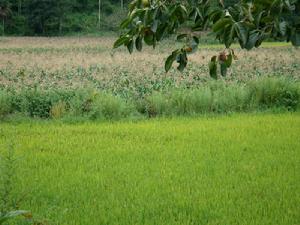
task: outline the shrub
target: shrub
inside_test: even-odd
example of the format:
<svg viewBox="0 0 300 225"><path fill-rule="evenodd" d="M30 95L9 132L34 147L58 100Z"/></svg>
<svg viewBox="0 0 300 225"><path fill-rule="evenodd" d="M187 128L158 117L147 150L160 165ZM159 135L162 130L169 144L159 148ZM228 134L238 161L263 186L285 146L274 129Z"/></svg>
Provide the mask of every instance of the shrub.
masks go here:
<svg viewBox="0 0 300 225"><path fill-rule="evenodd" d="M45 92L33 91L29 91L25 93L24 92L24 97L21 106L22 104L22 110L20 110L29 114L29 116L33 117L48 118L49 116L50 111L51 107L51 99L49 95Z"/></svg>
<svg viewBox="0 0 300 225"><path fill-rule="evenodd" d="M78 116L80 117L85 116L91 112L92 110L92 104L97 94L97 92L93 92L92 90L79 90L75 92L73 97L71 98L69 102L70 108L70 115L74 116Z"/></svg>
<svg viewBox="0 0 300 225"><path fill-rule="evenodd" d="M222 113L229 112L234 112L247 111L249 104L250 96L249 92L247 88L240 85L232 84L231 85L222 87L213 91L213 103L212 108L214 112Z"/></svg>
<svg viewBox="0 0 300 225"><path fill-rule="evenodd" d="M69 102L73 95L74 95L74 91L54 90L43 91L35 89L23 90L17 93L12 93L11 101L12 107L14 112L20 112L24 114L32 117L49 118L51 114L52 107L60 102Z"/></svg>

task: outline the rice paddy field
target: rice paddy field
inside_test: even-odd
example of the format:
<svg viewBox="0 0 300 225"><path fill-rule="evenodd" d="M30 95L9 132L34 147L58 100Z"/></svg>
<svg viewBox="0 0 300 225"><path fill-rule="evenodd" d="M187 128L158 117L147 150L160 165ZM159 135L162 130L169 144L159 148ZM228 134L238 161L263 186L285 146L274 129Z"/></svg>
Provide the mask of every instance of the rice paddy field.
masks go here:
<svg viewBox="0 0 300 225"><path fill-rule="evenodd" d="M193 118L161 119L140 122L96 123L88 123L73 125L50 122L38 122L18 124L3 123L0 127L0 145L3 149L7 143L14 143L17 160L17 178L14 189L25 196L21 203L22 208L30 209L33 215L45 224L200 224L291 225L299 225L300 187L300 144L299 140L300 126L300 114L242 114L227 116Z"/></svg>
<svg viewBox="0 0 300 225"><path fill-rule="evenodd" d="M1 210L29 210L25 219L21 216L4 224L21 225L30 224L49 225L129 225L133 224L184 225L300 225L300 60L300 51L286 43L266 43L260 48L249 52L233 46L238 57L227 75L214 82L209 76L207 65L211 57L224 49L221 45L200 44L200 52L190 56L191 62L183 73L177 72L175 66L169 73L165 73L163 64L170 51L181 45L171 40L162 43L155 49L146 48L141 52L129 54L126 49L112 49L115 37L62 37L58 38L22 37L6 37L0 39L0 221L1 225Z"/></svg>

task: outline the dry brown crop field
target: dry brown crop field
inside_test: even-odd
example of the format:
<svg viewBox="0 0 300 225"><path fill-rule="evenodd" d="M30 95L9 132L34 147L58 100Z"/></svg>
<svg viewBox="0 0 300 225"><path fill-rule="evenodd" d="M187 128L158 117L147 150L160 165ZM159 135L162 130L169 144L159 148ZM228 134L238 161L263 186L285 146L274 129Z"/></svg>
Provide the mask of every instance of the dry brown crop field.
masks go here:
<svg viewBox="0 0 300 225"><path fill-rule="evenodd" d="M190 56L191 62L184 73L177 72L175 68L169 73L164 72L163 62L171 51L178 45L173 41L162 42L155 50L151 48L144 48L143 52L136 52L130 56L125 48L114 50L112 48L115 37L101 37L97 38L79 37L49 38L31 37L11 37L0 39L0 89L16 89L37 87L41 89L60 88L88 88L107 89L111 91L117 91L126 88L130 89L145 88L149 85L160 87L172 83L173 86L188 85L192 86L209 79L207 64L211 56L223 50L221 45L200 45L200 52ZM267 43L261 48L251 51L242 50L235 46L238 59L230 70L228 75L225 79L229 81L243 81L263 76L282 75L298 79L300 68L300 51L286 43Z"/></svg>

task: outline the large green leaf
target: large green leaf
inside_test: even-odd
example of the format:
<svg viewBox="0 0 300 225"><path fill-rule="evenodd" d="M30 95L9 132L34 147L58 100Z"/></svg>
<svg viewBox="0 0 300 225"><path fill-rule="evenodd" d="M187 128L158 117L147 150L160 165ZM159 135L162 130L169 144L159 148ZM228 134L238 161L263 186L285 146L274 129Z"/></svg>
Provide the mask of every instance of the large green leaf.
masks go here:
<svg viewBox="0 0 300 225"><path fill-rule="evenodd" d="M224 78L227 74L227 68L228 68L225 62L220 62L220 68L221 74Z"/></svg>
<svg viewBox="0 0 300 225"><path fill-rule="evenodd" d="M247 50L251 50L252 48L256 46L256 44L260 37L260 33L258 31L254 31L250 33L248 40L245 46L245 47Z"/></svg>
<svg viewBox="0 0 300 225"><path fill-rule="evenodd" d="M149 31L145 33L144 40L147 45L154 45L155 37L153 32L149 30Z"/></svg>
<svg viewBox="0 0 300 225"><path fill-rule="evenodd" d="M130 18L128 18L124 20L120 25L121 28L124 29L128 27L128 26L132 21L132 19Z"/></svg>
<svg viewBox="0 0 300 225"><path fill-rule="evenodd" d="M248 32L246 27L245 24L244 24L240 22L236 23L234 25L237 35L242 46L244 48L247 42Z"/></svg>
<svg viewBox="0 0 300 225"><path fill-rule="evenodd" d="M211 77L215 79L217 79L217 56L213 56L211 59L211 60L209 64L209 72Z"/></svg>
<svg viewBox="0 0 300 225"><path fill-rule="evenodd" d="M158 28L156 34L155 32L156 38L157 41L163 40L162 39L166 33L167 27L167 25L160 25Z"/></svg>
<svg viewBox="0 0 300 225"><path fill-rule="evenodd" d="M131 54L132 54L134 46L134 42L132 38L127 44L128 45L126 45L128 50L130 53Z"/></svg>
<svg viewBox="0 0 300 225"><path fill-rule="evenodd" d="M129 35L124 35L126 36L121 36L120 38L116 40L113 47L116 48L121 47L119 46L123 45L130 40L130 39Z"/></svg>
<svg viewBox="0 0 300 225"><path fill-rule="evenodd" d="M187 65L187 60L188 62L187 57L187 56L186 52L182 52L178 57L178 61L179 65L177 68L178 70L182 72L185 68Z"/></svg>
<svg viewBox="0 0 300 225"><path fill-rule="evenodd" d="M177 51L173 51L172 53L167 59L165 63L165 71L168 72L171 68L173 63L176 59L180 53L180 50L175 50Z"/></svg>
<svg viewBox="0 0 300 225"><path fill-rule="evenodd" d="M218 22L214 24L212 28L215 33L217 33L224 29L226 25L231 24L232 24L232 19L230 18L224 18L219 20L218 21Z"/></svg>
<svg viewBox="0 0 300 225"><path fill-rule="evenodd" d="M142 40L143 40L141 36L139 36L136 38L135 45L137 50L140 51L142 50L143 45Z"/></svg>
<svg viewBox="0 0 300 225"><path fill-rule="evenodd" d="M226 48L229 48L233 42L236 35L236 33L233 25L231 26L227 26L224 31L224 41Z"/></svg>
<svg viewBox="0 0 300 225"><path fill-rule="evenodd" d="M291 36L291 41L294 46L300 46L300 33L298 33L294 32Z"/></svg>

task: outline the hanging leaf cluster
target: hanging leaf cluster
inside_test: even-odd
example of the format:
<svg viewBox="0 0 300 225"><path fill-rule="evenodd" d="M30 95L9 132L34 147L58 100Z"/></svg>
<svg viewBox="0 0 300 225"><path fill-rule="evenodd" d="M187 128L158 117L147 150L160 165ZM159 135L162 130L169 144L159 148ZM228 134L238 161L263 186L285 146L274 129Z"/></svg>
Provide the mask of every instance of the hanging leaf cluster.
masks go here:
<svg viewBox="0 0 300 225"><path fill-rule="evenodd" d="M234 53L230 48L233 43L238 43L244 49L250 50L261 45L265 41L271 38L283 41L291 42L294 46L300 46L300 1L296 0L241 0L233 6L227 7L223 0L218 1L214 0L133 0L129 6L129 12L127 17L120 25L123 32L114 44L115 48L125 45L131 54L135 49L141 52L144 44L156 47L157 43L169 36L176 34L179 41L184 41L182 48L174 50L165 62L165 70L169 71L174 63L178 63L177 69L183 71L186 67L188 63L188 55L197 51L199 44L199 31L212 30L215 38L225 45L226 50L218 56L213 56L209 64L210 75L215 79L219 70L223 77L236 57Z"/></svg>

